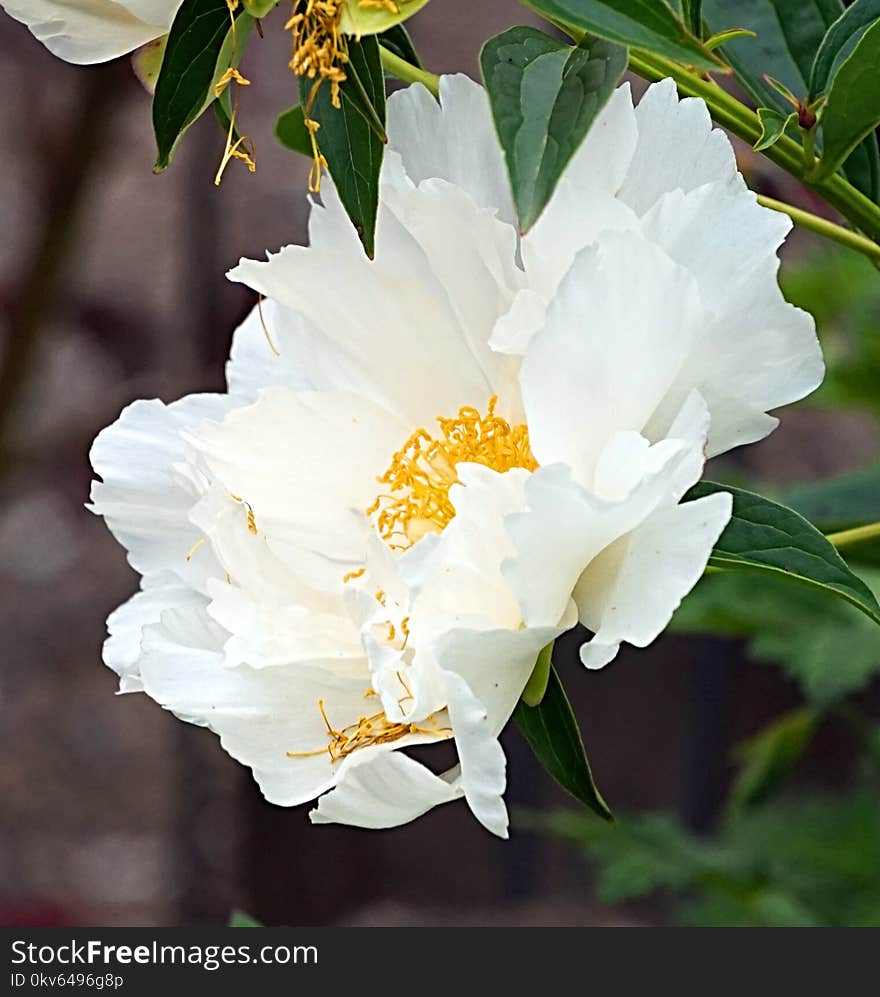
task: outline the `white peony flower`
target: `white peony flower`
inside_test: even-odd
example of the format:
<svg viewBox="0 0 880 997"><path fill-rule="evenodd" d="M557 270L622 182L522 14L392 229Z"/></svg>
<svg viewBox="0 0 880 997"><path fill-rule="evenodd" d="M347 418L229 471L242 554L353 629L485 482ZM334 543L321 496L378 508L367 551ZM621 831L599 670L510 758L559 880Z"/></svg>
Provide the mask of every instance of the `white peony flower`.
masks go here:
<svg viewBox="0 0 880 997"><path fill-rule="evenodd" d="M650 644L698 578L731 512L729 495L680 502L701 474L708 439L717 451L772 428L766 409L804 395L821 377L821 360L809 317L784 303L775 281L776 249L786 225L756 205L737 177L731 149L662 84L647 96L687 161L683 167L657 136L629 143L626 171L605 164L591 133L536 231L519 242L483 91L461 76L443 80L444 109L425 105L417 88L392 99L389 109L391 148L383 174L374 262L367 259L329 181L309 217L310 247L288 247L264 263L245 261L231 274L268 298L237 331L227 372L229 394L133 404L95 442L93 501L143 577L142 591L111 616L104 660L120 674L122 691L142 690L179 716L217 731L226 750L253 770L267 799L288 806L323 795L311 819L375 827L398 825L461 795L487 829L506 835L504 756L496 739L521 695L540 649L580 619L594 634L581 653L589 667L609 662L621 643ZM440 776L397 749L454 738L460 765ZM625 88L596 125L605 143L615 116L636 122ZM578 199L566 192L590 165L599 187ZM711 212L727 229L717 237L703 215ZM605 144L605 158L617 162L619 149ZM655 166L640 172L642 154Z"/></svg>
<svg viewBox="0 0 880 997"><path fill-rule="evenodd" d="M126 54L167 33L182 0L1 0L0 5L11 16L22 23L55 55L68 62L79 64L101 63Z"/></svg>

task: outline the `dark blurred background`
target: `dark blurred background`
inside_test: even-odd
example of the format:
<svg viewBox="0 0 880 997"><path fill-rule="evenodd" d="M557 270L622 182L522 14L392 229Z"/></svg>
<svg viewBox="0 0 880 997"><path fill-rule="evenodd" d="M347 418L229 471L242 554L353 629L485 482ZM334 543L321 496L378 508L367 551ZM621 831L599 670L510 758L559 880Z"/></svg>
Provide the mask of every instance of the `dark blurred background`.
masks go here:
<svg viewBox="0 0 880 997"><path fill-rule="evenodd" d="M84 510L91 478L87 455L91 439L132 399L220 388L231 331L254 303L247 291L222 279L236 260L305 239L307 162L274 144L272 122L295 98L281 10L265 21L265 39L251 42L243 69L253 85L241 92L240 121L258 145L256 175L232 163L219 190L212 182L224 141L218 124L208 114L192 129L167 174L154 177L149 100L126 61L90 70L69 66L48 55L22 27L0 12L0 124L4 138L0 257L0 791L0 921L9 924L167 925L224 922L234 907L272 924L663 924L667 908L656 899L612 908L596 899L591 872L569 844L514 826L511 842L499 842L482 830L462 803L439 809L404 829L380 833L310 826L304 808L288 811L266 805L247 772L225 755L211 734L182 724L142 695L114 699L116 679L99 659L106 614L134 591L137 580L102 522ZM747 660L742 642L670 634L646 652L624 652L611 668L589 674L577 664L572 640L560 642L556 657L581 721L594 772L610 805L622 811L665 809L698 833L712 828L729 781L731 746L801 698L796 683L775 668ZM780 431L726 467L733 475L777 484L814 479L859 466L877 452L877 423L867 407L823 405L787 411ZM484 38L529 16L511 0L437 0L409 24L427 66L477 75L477 53ZM516 814L566 804L513 728L505 736L510 775L509 804ZM798 776L811 785L836 785L852 759L851 737L832 723ZM754 187L820 211L821 206L745 147L737 150ZM795 235L785 249L786 267L797 273L814 264L814 239ZM876 706L876 687L860 693L869 710Z"/></svg>

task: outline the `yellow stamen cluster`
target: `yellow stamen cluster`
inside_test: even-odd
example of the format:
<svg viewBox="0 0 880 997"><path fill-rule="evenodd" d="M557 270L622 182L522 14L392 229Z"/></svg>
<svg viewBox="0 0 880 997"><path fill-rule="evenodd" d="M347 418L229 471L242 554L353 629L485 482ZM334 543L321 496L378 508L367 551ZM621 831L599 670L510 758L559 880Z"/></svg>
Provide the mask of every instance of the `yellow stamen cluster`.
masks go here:
<svg viewBox="0 0 880 997"><path fill-rule="evenodd" d="M360 748L394 742L407 735L419 733L430 734L447 733L451 728L423 727L413 723L390 722L383 711L369 717L359 717L357 722L338 730L334 729L330 723L325 710L323 700L318 700L318 707L326 727L329 740L328 747L306 752L286 752L288 758L318 757L326 752L334 764Z"/></svg>
<svg viewBox="0 0 880 997"><path fill-rule="evenodd" d="M423 428L416 430L394 456L388 469L377 481L390 487L389 493L380 495L366 511L368 515L377 514L376 525L378 532L394 549L406 549L429 532L441 532L455 516L455 509L449 497L449 488L457 481L456 464L472 461L502 473L518 467L534 471L538 466L531 452L527 425L512 425L494 413L498 397L491 397L485 417L473 407L463 407L454 418L438 418L440 436L436 438Z"/></svg>

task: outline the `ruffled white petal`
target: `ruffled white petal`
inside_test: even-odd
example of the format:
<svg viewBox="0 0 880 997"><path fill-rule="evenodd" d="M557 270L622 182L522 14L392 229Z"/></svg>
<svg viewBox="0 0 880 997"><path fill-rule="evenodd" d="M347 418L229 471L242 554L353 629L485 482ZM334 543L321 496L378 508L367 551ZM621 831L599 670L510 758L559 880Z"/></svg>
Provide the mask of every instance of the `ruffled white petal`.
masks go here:
<svg viewBox="0 0 880 997"><path fill-rule="evenodd" d="M515 215L503 156L494 126L486 93L481 86L463 75L444 75L440 81L440 104L418 83L390 96L387 111L387 130L389 141L386 154L393 167L395 157L399 155L406 177L416 186L424 180L438 178L457 185L465 191L483 208L496 213L502 221L513 223ZM388 176L398 171L385 171Z"/></svg>
<svg viewBox="0 0 880 997"><path fill-rule="evenodd" d="M324 207L314 206L310 219L311 247L288 246L265 262L244 260L229 274L299 315L308 342L298 353L304 379L319 388L356 391L400 414L410 428L433 424L436 416L454 414L463 405L484 405L492 394L510 395L515 371L509 359L492 352L487 343L496 319L508 310L523 277L515 265L515 233L473 202L463 191L442 181L432 181L417 191L385 189L377 226L375 261L368 260L356 239L329 236L340 224L352 229L328 183Z"/></svg>
<svg viewBox="0 0 880 997"><path fill-rule="evenodd" d="M112 612L107 621L108 636L103 645L103 661L120 676L119 692L124 693L144 691L140 675L140 661L142 653L142 631L145 626L159 622L162 613L169 609L205 606L206 599L171 573L144 577L138 592Z"/></svg>
<svg viewBox="0 0 880 997"><path fill-rule="evenodd" d="M608 547L593 560L579 580L574 593L581 622L596 635L580 648L580 656L584 664L592 668L602 667L615 657L622 641L643 648L653 641L665 628L682 599L701 577L714 544L729 521L732 507L731 495L721 493L659 510L651 515L637 528Z"/></svg>
<svg viewBox="0 0 880 997"><path fill-rule="evenodd" d="M362 759L354 758L337 787L321 797L317 807L308 815L314 824L336 823L371 829L395 827L412 821L436 806L461 797L463 791L460 782L435 775L423 765L399 752L389 752Z"/></svg>
<svg viewBox="0 0 880 997"><path fill-rule="evenodd" d="M26 25L36 37L55 55L69 62L80 64L101 63L128 53L165 33L170 26L181 0L57 0L4 0L2 7L9 14Z"/></svg>
<svg viewBox="0 0 880 997"><path fill-rule="evenodd" d="M202 537L201 531L189 521L189 513L199 496L199 489L192 477L182 469L186 459L186 446L181 433L207 419L219 419L236 404L235 399L219 395L191 395L167 406L158 400L136 401L125 409L115 423L101 432L93 444L90 455L93 468L104 480L92 483L90 510L102 516L118 541L127 549L129 562L142 575L171 571L193 587L203 590L207 578L221 573L219 566L209 549L203 549L187 561L187 554Z"/></svg>
<svg viewBox="0 0 880 997"><path fill-rule="evenodd" d="M541 466L564 461L579 481L590 488L599 454L614 433L626 430L641 432L665 399L698 338L704 318L695 280L686 269L677 265L655 245L635 233L609 234L596 245L581 251L553 298L544 327L529 343L520 376L532 450Z"/></svg>
<svg viewBox="0 0 880 997"><path fill-rule="evenodd" d="M738 172L734 152L729 140L722 130L714 128L705 102L697 98L679 99L674 81L667 78L649 87L635 109L638 138L626 176L619 191L619 198L641 216L663 195L669 191L680 190L686 193L706 183L719 182L739 189L745 184Z"/></svg>
<svg viewBox="0 0 880 997"><path fill-rule="evenodd" d="M214 478L252 510L257 536L264 535L271 549L297 571L297 551L305 551L342 564L327 567L340 580L348 566L363 564L369 527L364 511L372 502L379 487L376 479L411 429L363 397L330 392L297 393L274 387L262 393L255 404L232 411L222 423L204 423L187 437Z"/></svg>

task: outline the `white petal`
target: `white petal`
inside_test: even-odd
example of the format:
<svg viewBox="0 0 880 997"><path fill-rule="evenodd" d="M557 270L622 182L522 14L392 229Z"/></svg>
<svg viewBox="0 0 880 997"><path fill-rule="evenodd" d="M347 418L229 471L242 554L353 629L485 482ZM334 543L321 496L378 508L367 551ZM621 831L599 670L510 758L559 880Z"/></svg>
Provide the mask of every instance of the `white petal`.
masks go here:
<svg viewBox="0 0 880 997"><path fill-rule="evenodd" d="M324 558L362 564L369 529L364 510L371 504L379 487L375 478L386 468L391 456L411 431L379 407L359 396L327 392L297 393L280 388L267 389L253 405L233 411L223 423L205 423L188 437L210 470L227 491L245 501L253 512L256 527L276 553L281 553L296 571L295 555L290 549L314 552ZM339 580L347 568L336 569Z"/></svg>
<svg viewBox="0 0 880 997"><path fill-rule="evenodd" d="M679 189L687 192L706 183L721 182L738 188L744 183L737 171L735 156L729 140L722 130L713 128L705 102L697 98L685 98L679 101L674 80L666 79L649 87L635 110L638 129L638 140L628 172L619 192L619 197L639 215L643 214L666 192Z"/></svg>
<svg viewBox="0 0 880 997"><path fill-rule="evenodd" d="M644 648L665 628L682 599L701 577L714 544L729 521L732 508L731 495L721 493L656 511L634 530L604 550L589 566L578 581L575 592L581 622L596 635L581 648L581 661L590 668L601 667L613 659L622 641Z"/></svg>
<svg viewBox="0 0 880 997"><path fill-rule="evenodd" d="M579 250L593 242L602 231L628 229L637 226L637 217L617 195L630 163L637 140L637 130L629 86L625 84L615 91L564 172L545 210L522 241L523 261L531 284L548 300Z"/></svg>
<svg viewBox="0 0 880 997"><path fill-rule="evenodd" d="M785 302L777 282L779 262L775 252L792 225L786 217L758 205L754 193L738 186L710 184L687 193L675 192L663 196L644 218L643 231L696 278L707 317L675 384L647 432L654 439L665 434L670 416L691 387L697 386L710 406L712 421L709 445L709 456L765 437L777 423L764 413L805 396L821 383L824 367L811 315Z"/></svg>
<svg viewBox="0 0 880 997"><path fill-rule="evenodd" d="M567 466L559 464L539 468L530 478L526 486L527 511L507 516L506 525L517 549L517 555L504 565L504 574L520 597L524 619L531 627L558 619L566 608L575 585L584 570L606 547L638 526L657 509L675 504L685 481L696 482L701 472L704 457L698 446L681 441L664 441L651 447L635 445L633 434L619 434L609 442L609 453L603 456L600 476L611 494L619 493L613 500L600 498L575 482ZM613 474L622 472L624 484L638 478L638 483L622 498ZM636 476L626 467L627 461L638 461L639 472Z"/></svg>
<svg viewBox="0 0 880 997"><path fill-rule="evenodd" d="M171 573L143 578L140 590L110 614L107 621L108 636L103 647L103 662L120 676L120 693L144 691L140 676L140 660L142 652L142 633L144 626L159 622L162 612L168 609L205 606L205 598L183 583Z"/></svg>
<svg viewBox="0 0 880 997"><path fill-rule="evenodd" d="M166 32L181 0L132 0L116 2L112 0L3 0L3 10L26 25L31 31L52 53L68 62L83 64L104 62L132 51Z"/></svg>
<svg viewBox="0 0 880 997"><path fill-rule="evenodd" d="M491 724L487 709L474 695L462 677L455 672L447 672L446 677L449 715L453 728L461 769L461 784L468 804L477 819L491 832L503 838L507 838L508 817L503 795L506 784L506 759Z"/></svg>
<svg viewBox="0 0 880 997"><path fill-rule="evenodd" d="M512 224L515 216L503 156L492 118L487 96L482 87L464 75L441 76L439 105L423 86L415 84L389 97L387 113L388 152L400 154L403 167L410 181L416 185L427 179L440 178L461 187L482 207L496 212L501 220Z"/></svg>
<svg viewBox="0 0 880 997"><path fill-rule="evenodd" d="M361 762L352 755L352 761L336 788L322 796L316 809L310 811L310 818L314 824L337 823L372 829L400 826L414 820L435 806L462 797L460 782L452 782L434 774L424 766L398 751L366 756Z"/></svg>
<svg viewBox="0 0 880 997"><path fill-rule="evenodd" d="M131 565L142 574L170 571L193 586L203 590L206 578L220 574L219 566L209 549L202 549L188 561L186 555L203 536L187 517L198 496L196 489L175 467L186 460L186 446L181 433L207 419L217 419L236 404L235 399L219 395L191 395L167 406L158 400L136 401L125 409L115 423L101 432L93 443L90 455L93 468L104 480L92 483L91 510L103 516L117 540L126 547Z"/></svg>
<svg viewBox="0 0 880 997"><path fill-rule="evenodd" d="M298 391L326 387L312 381L306 360L308 356L308 333L300 316L270 299L255 307L234 333L229 360L226 366L226 376L229 392L254 401L261 389L273 386L282 386Z"/></svg>
<svg viewBox="0 0 880 997"><path fill-rule="evenodd" d="M435 180L418 192L386 190L377 225L375 261L367 260L360 245L314 237L310 247L288 246L266 262L244 261L229 275L300 314L310 341L302 362L309 382L322 387L335 386L361 393L401 415L412 429L433 424L437 415L454 415L462 405L483 406L493 393L504 393L511 379L509 360L491 353L487 345L496 318L508 309L521 278L513 264L514 234L454 186ZM315 205L312 220L336 210Z"/></svg>
<svg viewBox="0 0 880 997"><path fill-rule="evenodd" d="M532 450L541 466L564 461L589 488L600 451L615 432L626 430L641 432L668 393L698 336L703 315L694 278L653 244L635 233L608 234L596 245L581 251L564 279L549 308L545 326L529 343L520 376Z"/></svg>

